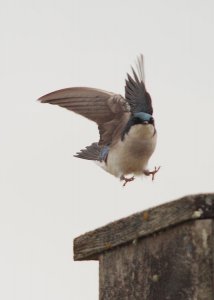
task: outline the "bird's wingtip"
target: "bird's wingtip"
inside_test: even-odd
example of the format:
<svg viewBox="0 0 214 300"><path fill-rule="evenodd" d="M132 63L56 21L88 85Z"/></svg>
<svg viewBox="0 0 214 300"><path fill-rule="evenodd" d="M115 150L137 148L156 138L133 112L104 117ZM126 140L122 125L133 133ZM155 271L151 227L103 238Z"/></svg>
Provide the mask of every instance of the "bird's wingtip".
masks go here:
<svg viewBox="0 0 214 300"><path fill-rule="evenodd" d="M45 102L44 97L46 96L42 96L36 99L38 100L35 100L42 103Z"/></svg>
<svg viewBox="0 0 214 300"><path fill-rule="evenodd" d="M42 103L47 103L49 99L49 97L48 96L52 93L48 94L42 96L37 99L37 101L41 102Z"/></svg>
<svg viewBox="0 0 214 300"><path fill-rule="evenodd" d="M140 57L143 61L144 57L144 56L141 52L139 55L139 59Z"/></svg>
<svg viewBox="0 0 214 300"><path fill-rule="evenodd" d="M139 77L141 81L145 83L145 78L144 63L144 56L141 52L137 58L136 65L136 66Z"/></svg>

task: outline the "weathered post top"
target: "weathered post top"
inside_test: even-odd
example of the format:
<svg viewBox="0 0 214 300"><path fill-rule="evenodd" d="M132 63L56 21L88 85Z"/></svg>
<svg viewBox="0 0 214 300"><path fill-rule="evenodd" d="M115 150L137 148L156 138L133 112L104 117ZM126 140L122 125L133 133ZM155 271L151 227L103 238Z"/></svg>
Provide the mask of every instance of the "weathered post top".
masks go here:
<svg viewBox="0 0 214 300"><path fill-rule="evenodd" d="M185 222L197 219L201 219L214 218L214 194L200 194L196 195L190 195L174 201L140 212L114 222L95 230L82 235L74 239L74 260L99 260L99 255L104 252L127 243L132 242L140 238L145 237L172 226Z"/></svg>
<svg viewBox="0 0 214 300"><path fill-rule="evenodd" d="M99 260L99 300L203 300L214 300L214 294L214 194L198 194L184 197L178 200L161 205L116 221L79 237L74 240L74 260Z"/></svg>

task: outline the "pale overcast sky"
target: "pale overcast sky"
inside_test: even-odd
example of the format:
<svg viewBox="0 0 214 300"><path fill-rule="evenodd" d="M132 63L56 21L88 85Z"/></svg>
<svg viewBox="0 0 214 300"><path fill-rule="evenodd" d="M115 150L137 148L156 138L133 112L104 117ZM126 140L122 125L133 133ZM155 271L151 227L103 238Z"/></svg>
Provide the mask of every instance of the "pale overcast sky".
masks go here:
<svg viewBox="0 0 214 300"><path fill-rule="evenodd" d="M69 300L98 299L98 262L73 262L72 244L75 237L120 218L156 205L193 193L213 192L214 146L213 130L214 124L214 4L212 0L133 1L63 0L58 1L38 0L1 1L0 26L1 45L0 49L1 99L0 124L0 260L0 298L6 300ZM98 139L98 132L95 124L62 108L36 102L37 98L56 89L75 86L97 87L124 95L125 78L139 53L143 53L145 58L146 86L152 97L158 135L158 146L150 162L150 167L162 166L153 183L150 178L140 178L123 188L120 181L90 162L74 158L73 154Z"/></svg>

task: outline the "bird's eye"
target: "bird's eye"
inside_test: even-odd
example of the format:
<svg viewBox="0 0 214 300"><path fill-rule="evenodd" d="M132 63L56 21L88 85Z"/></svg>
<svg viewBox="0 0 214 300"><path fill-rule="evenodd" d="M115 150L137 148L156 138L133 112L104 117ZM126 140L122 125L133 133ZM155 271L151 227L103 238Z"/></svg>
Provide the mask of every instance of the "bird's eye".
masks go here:
<svg viewBox="0 0 214 300"><path fill-rule="evenodd" d="M154 124L154 118L152 116L149 121L150 124Z"/></svg>

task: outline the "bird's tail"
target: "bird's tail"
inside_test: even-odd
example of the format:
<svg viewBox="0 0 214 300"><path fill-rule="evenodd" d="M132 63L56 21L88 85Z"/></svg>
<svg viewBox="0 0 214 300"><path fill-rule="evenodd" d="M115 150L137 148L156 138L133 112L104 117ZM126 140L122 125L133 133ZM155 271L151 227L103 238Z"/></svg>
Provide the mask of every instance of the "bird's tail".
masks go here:
<svg viewBox="0 0 214 300"><path fill-rule="evenodd" d="M86 148L81 150L74 155L74 157L80 158L82 159L98 161L100 160L100 152L101 148L99 147L98 143L92 143L91 145L86 147Z"/></svg>

